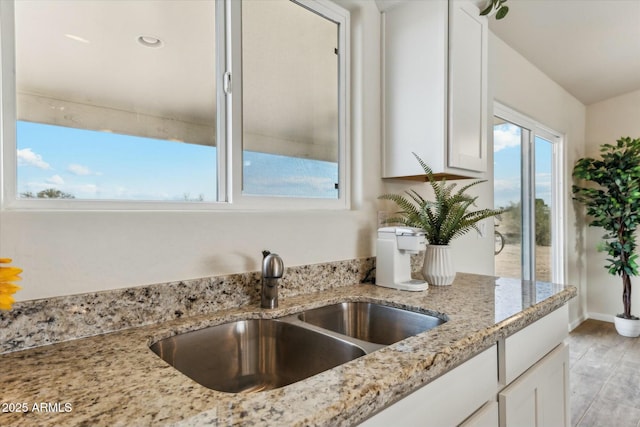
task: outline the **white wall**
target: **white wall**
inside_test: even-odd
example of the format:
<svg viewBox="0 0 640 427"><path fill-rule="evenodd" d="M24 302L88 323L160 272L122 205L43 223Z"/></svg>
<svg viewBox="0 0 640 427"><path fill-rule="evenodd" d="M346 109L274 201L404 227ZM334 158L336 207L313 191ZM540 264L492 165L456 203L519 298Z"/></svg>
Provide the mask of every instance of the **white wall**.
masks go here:
<svg viewBox="0 0 640 427"><path fill-rule="evenodd" d="M299 265L375 255L375 232L380 205L376 197L385 192L398 192L410 187L405 183L380 181L380 14L373 1L335 0L351 11L352 35L351 91L352 109L351 125L352 141L352 209L348 211L254 212L0 212L0 255L14 258L14 263L24 269L21 291L15 297L24 300L134 286L207 276L258 270L262 250L267 248L282 254L286 265ZM566 163L571 164L583 151L585 109L582 105L496 37L490 39L490 85L498 100L565 134L568 145ZM493 256L491 230L488 226L488 236L480 239L474 231L452 243L458 271L493 274ZM582 244L568 249L567 282L578 286L584 299L585 265L579 261L584 250ZM481 207L492 207L493 193L492 185L488 183L477 189ZM568 202L567 242L572 245L579 236L574 226L575 218ZM573 303L572 320L582 315L580 305Z"/></svg>
<svg viewBox="0 0 640 427"><path fill-rule="evenodd" d="M613 143L621 137L640 138L640 91L636 91L588 106L586 117L586 151L588 156L597 156L600 144ZM613 316L623 312L622 297L622 282L620 277L609 275L604 267L607 263L605 253L597 252L595 248L603 233L601 229L589 227L586 234L588 267L587 272L588 276L587 287L588 292L587 309L589 316L600 320L613 321ZM632 314L640 316L640 303L639 280L632 278L632 284L636 286L632 296Z"/></svg>
<svg viewBox="0 0 640 427"><path fill-rule="evenodd" d="M566 283L577 286L579 294L570 304L570 321L575 325L585 318L585 309L587 295L584 234L584 226L577 221L571 198L571 172L573 165L578 158L582 157L584 152L586 107L500 39L492 34L490 38L490 66L489 71L490 87L495 99L548 127L564 134L565 150L564 168L565 214L565 263Z"/></svg>
<svg viewBox="0 0 640 427"><path fill-rule="evenodd" d="M24 269L21 291L16 294L16 300L26 300L216 275L259 270L262 249L268 249L280 253L286 265L299 265L370 256L375 254L374 242L377 223L377 196L383 192L380 176L380 91L379 12L374 3L352 0L336 1L351 10L352 42L352 112L351 123L352 145L352 209L348 211L254 212L22 212L1 211L0 216L0 255L14 259L14 264Z"/></svg>

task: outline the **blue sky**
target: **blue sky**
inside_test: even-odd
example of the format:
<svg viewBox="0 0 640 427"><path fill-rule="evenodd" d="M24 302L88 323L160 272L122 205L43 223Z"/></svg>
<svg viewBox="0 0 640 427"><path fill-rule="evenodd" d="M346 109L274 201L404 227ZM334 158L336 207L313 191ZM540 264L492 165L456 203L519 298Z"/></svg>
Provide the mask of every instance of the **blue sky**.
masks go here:
<svg viewBox="0 0 640 427"><path fill-rule="evenodd" d="M494 207L506 207L510 201L516 202L520 199L521 181L521 142L520 128L510 123L503 124L494 126ZM535 178L535 184L536 198L543 198L546 204L551 206L551 188L552 144L543 139L536 137L535 156L535 165L536 169Z"/></svg>
<svg viewBox="0 0 640 427"><path fill-rule="evenodd" d="M18 121L17 125L18 141L18 193L37 192L47 188L55 188L73 195L79 199L126 200L170 200L198 199L201 195L205 201L216 201L216 147L159 140ZM338 173L336 163L302 159L252 152L244 152L244 194L260 195L265 194L285 196L309 195L313 197L334 198L338 195L334 187ZM520 128L510 123L494 126L494 172L495 206L500 207L519 200L521 164ZM549 205L551 200L551 144L536 137L536 197L541 198Z"/></svg>
<svg viewBox="0 0 640 427"><path fill-rule="evenodd" d="M18 155L18 193L37 192L47 188L55 188L81 199L122 200L173 200L198 199L201 195L205 201L216 201L216 147L145 138L19 121L17 125ZM337 180L337 167L336 163L301 159L251 152L244 152L245 191L251 194L299 195L304 194L314 197L336 198L338 194L333 185Z"/></svg>

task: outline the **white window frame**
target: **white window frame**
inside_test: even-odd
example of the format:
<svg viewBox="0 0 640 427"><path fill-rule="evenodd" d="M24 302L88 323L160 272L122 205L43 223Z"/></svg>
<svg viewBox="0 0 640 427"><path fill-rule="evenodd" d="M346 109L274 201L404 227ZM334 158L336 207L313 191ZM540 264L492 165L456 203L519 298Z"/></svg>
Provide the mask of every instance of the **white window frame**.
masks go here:
<svg viewBox="0 0 640 427"><path fill-rule="evenodd" d="M250 196L242 194L242 101L241 2L236 0L216 0L216 63L218 83L217 90L217 144L218 202L100 200L62 199L23 199L17 197L16 115L14 1L2 0L0 4L0 57L3 65L0 70L1 118L2 125L0 159L3 169L0 179L2 210L56 210L71 211L104 210L200 211L207 210L309 210L322 209L341 210L350 209L350 95L350 12L328 0L290 0L338 24L339 110L338 197L334 199L273 196Z"/></svg>
<svg viewBox="0 0 640 427"><path fill-rule="evenodd" d="M538 136L552 143L552 179L551 183L552 203L550 215L551 221L552 255L552 281L556 283L566 283L564 262L566 258L565 239L565 206L564 161L565 139L564 135L547 127L519 112L495 100L493 115L522 128L524 132L522 139L523 144L522 151L522 176L533 177L523 182L521 198L523 219L522 224L522 258L521 263L523 280L535 280L536 251L534 234L528 231L535 229L535 205L532 201L535 190L535 177L532 173L535 169L535 138Z"/></svg>

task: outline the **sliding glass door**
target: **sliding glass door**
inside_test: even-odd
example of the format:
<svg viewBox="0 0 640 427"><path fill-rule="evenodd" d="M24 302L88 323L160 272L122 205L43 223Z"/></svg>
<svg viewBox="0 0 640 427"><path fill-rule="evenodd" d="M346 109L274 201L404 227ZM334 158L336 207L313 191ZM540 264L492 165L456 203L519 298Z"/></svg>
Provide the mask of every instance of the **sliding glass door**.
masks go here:
<svg viewBox="0 0 640 427"><path fill-rule="evenodd" d="M535 279L543 281L552 281L552 268L553 264L552 247L552 211L554 206L552 192L553 151L554 147L553 142L536 135L534 138L534 151L535 155L533 168L534 170L534 196L535 234L534 238L535 260Z"/></svg>
<svg viewBox="0 0 640 427"><path fill-rule="evenodd" d="M496 218L495 229L497 244L495 251L496 275L507 277L522 277L522 227L521 212L523 164L520 160L523 146L523 139L528 140L528 131L499 117L494 117L494 207L507 209L507 212Z"/></svg>
<svg viewBox="0 0 640 427"><path fill-rule="evenodd" d="M494 204L496 208L503 208L507 211L496 219L495 273L499 276L521 278L527 280L552 281L557 282L562 281L562 210L560 193L561 137L531 120L501 105L496 105L494 121Z"/></svg>

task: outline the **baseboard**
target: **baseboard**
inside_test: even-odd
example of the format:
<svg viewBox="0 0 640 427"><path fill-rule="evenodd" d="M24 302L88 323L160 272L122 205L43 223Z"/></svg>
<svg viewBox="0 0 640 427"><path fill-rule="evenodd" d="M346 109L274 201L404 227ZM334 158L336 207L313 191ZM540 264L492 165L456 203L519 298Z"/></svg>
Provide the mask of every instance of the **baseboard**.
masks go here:
<svg viewBox="0 0 640 427"><path fill-rule="evenodd" d="M602 321L612 323L614 322L614 315L598 313L587 313L586 316L581 316L572 322L569 323L569 332L573 331L576 328L584 321L590 319Z"/></svg>
<svg viewBox="0 0 640 427"><path fill-rule="evenodd" d="M613 323L615 315L608 314L596 313L589 312L588 314L587 312L587 318L606 322Z"/></svg>
<svg viewBox="0 0 640 427"><path fill-rule="evenodd" d="M573 331L573 330L586 320L587 320L587 317L585 316L581 316L575 320L574 321L569 323L569 332Z"/></svg>

